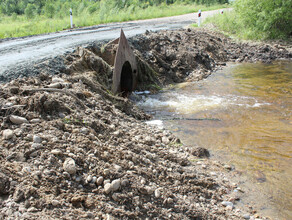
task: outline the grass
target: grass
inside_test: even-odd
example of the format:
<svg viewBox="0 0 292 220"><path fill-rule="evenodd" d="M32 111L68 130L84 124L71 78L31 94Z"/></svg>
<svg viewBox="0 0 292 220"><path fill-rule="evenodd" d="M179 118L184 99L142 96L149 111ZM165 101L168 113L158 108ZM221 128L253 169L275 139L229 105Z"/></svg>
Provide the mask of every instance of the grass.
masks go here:
<svg viewBox="0 0 292 220"><path fill-rule="evenodd" d="M83 11L82 15L77 15L73 17L73 21L76 27L80 27L91 26L105 23L116 22L122 22L126 21L146 19L163 17L179 15L189 13L194 13L201 9L202 11L213 10L221 8L225 8L229 5L217 5L209 6L190 4L179 4L167 5L163 4L159 6L150 6L145 9L138 7L129 7L121 10L113 9L106 9L102 8L91 15L87 10ZM70 28L70 21L69 17L59 18L57 17L49 19L43 15L39 15L32 19L28 19L24 16L2 16L0 19L0 39L6 38L27 36L60 31Z"/></svg>
<svg viewBox="0 0 292 220"><path fill-rule="evenodd" d="M271 35L268 31L264 31L257 29L251 25L246 25L239 17L234 10L233 11L225 12L222 16L221 14L215 15L211 17L206 18L202 26L204 26L211 23L213 24L226 35L242 40L263 40L270 39ZM284 39L282 40L287 40L287 36L284 35L280 33L277 33L275 38Z"/></svg>

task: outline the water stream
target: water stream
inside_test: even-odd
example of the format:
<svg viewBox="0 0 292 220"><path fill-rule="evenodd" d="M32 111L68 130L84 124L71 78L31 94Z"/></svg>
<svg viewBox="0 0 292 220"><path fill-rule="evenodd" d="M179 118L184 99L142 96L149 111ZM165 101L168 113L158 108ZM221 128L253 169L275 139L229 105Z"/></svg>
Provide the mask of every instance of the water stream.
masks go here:
<svg viewBox="0 0 292 220"><path fill-rule="evenodd" d="M155 95L146 96L137 105L154 115L155 119L163 119L163 126L175 133L185 145L197 145L207 148L211 152L212 157L234 166L247 180L246 185L249 192L245 202L256 205L260 212L275 219L292 219L292 84L292 62L281 61L271 64L230 64L224 69L213 74L205 80L198 82L184 83L173 86Z"/></svg>

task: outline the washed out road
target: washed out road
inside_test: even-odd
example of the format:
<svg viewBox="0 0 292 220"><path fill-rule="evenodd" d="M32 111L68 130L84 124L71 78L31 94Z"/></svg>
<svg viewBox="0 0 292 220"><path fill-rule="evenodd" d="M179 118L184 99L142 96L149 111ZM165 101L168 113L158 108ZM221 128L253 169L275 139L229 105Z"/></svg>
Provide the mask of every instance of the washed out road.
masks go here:
<svg viewBox="0 0 292 220"><path fill-rule="evenodd" d="M144 33L146 30L155 31L169 29L176 29L181 28L193 23L197 22L197 13L191 13L191 14L162 18L134 21L119 23L113 23L84 28L53 33L20 38L0 40L0 81L9 78L9 74L13 74L14 70L20 70L28 65L32 65L41 61L47 59L72 51L77 47L86 45L90 43L105 40L110 40L119 37L120 31L122 27L127 37L131 37L135 35ZM202 19L217 13L219 13L219 9L202 13Z"/></svg>

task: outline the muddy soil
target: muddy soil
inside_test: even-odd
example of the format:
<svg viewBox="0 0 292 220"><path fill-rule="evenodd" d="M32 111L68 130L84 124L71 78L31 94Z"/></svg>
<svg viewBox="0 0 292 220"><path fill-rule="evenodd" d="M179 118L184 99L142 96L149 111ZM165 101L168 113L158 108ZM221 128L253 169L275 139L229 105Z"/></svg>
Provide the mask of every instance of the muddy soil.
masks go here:
<svg viewBox="0 0 292 220"><path fill-rule="evenodd" d="M243 192L238 182L231 182L237 174L228 166L208 158L208 152L197 146L185 146L167 130L152 127L143 122L151 117L142 112L130 101L110 93L114 54L117 48L114 44L96 43L52 60L47 60L34 66L18 70L23 77L2 84L0 90L0 118L1 122L0 159L0 219L162 219L254 219L259 217L251 207L236 206ZM166 84L190 80L197 80L206 77L214 70L224 65L226 61L235 60L239 62L261 60L266 62L281 58L291 59L291 52L280 45L253 45L237 44L217 33L187 29L176 31L164 31L156 33L149 33L130 39L137 58L139 68L138 89L155 89ZM250 54L247 48L254 48Z"/></svg>

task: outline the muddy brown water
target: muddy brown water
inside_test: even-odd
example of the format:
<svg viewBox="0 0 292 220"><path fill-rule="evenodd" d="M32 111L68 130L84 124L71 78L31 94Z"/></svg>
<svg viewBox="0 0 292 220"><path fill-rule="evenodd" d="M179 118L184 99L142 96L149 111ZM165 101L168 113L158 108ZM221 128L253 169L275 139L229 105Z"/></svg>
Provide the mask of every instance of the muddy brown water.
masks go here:
<svg viewBox="0 0 292 220"><path fill-rule="evenodd" d="M246 196L242 199L243 203L253 205L258 209L260 213L275 219L292 219L292 110L292 62L281 61L270 64L263 64L259 63L253 64L246 63L242 64L230 64L224 69L215 73L204 81L179 84L164 90L158 94L145 97L138 104L145 110L152 113L157 120L162 119L164 127L172 131L187 145L198 145L209 149L213 157L235 167L242 175L242 187L247 191Z"/></svg>

